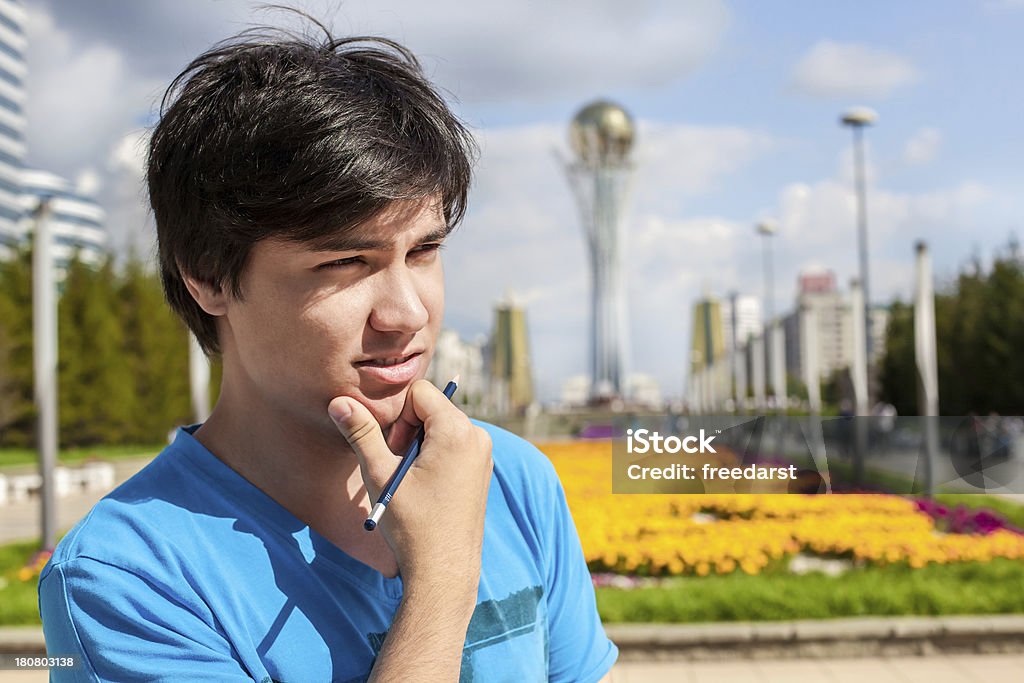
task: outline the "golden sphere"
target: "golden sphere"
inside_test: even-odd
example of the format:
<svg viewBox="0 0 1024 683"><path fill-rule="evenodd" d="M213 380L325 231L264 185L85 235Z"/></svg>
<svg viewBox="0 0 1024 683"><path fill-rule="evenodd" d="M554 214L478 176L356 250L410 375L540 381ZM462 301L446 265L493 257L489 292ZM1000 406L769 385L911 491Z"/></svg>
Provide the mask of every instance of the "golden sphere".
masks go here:
<svg viewBox="0 0 1024 683"><path fill-rule="evenodd" d="M599 99L584 106L574 117L570 126L570 142L575 153L584 161L589 163L606 162L621 162L626 158L633 144L635 133L635 127L631 117L624 108L611 101Z"/></svg>

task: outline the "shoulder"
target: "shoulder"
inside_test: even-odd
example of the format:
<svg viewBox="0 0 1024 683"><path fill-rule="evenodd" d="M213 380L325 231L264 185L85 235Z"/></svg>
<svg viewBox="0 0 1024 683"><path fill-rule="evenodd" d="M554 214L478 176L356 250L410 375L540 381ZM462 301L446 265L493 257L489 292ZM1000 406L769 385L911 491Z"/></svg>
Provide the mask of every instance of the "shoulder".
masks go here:
<svg viewBox="0 0 1024 683"><path fill-rule="evenodd" d="M488 511L507 509L515 519L531 527L544 526L544 520L552 519L552 511L558 511L564 500L564 491L558 475L550 459L534 445L521 437L499 427L486 423L473 421L479 426L485 429L491 437L494 467ZM500 497L501 505L496 505Z"/></svg>
<svg viewBox="0 0 1024 683"><path fill-rule="evenodd" d="M171 444L139 472L102 498L60 541L50 561L51 566L85 559L135 572L157 567L168 559L165 553L170 551L177 538L187 537L190 533L187 499L196 494L197 487L194 474L182 461L181 447Z"/></svg>
<svg viewBox="0 0 1024 683"><path fill-rule="evenodd" d="M492 442L492 455L496 475L503 480L542 485L558 484L558 478L550 459L530 442L513 433L489 423L473 420L474 424L488 432Z"/></svg>

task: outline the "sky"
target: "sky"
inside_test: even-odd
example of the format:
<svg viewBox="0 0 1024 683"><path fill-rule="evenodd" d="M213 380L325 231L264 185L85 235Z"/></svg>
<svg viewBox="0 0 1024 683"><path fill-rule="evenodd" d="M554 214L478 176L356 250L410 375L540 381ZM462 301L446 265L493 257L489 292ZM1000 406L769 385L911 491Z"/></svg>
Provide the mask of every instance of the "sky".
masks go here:
<svg viewBox="0 0 1024 683"><path fill-rule="evenodd" d="M871 301L879 304L912 297L914 242L928 242L940 288L974 255L986 261L1023 227L1024 89L1020 88L1024 0L865 0L856 3L737 0L550 0L546 1L296 0L288 4L310 11L340 34L382 34L409 45L478 140L481 152L467 215L446 248L447 325L468 340L490 333L494 304L511 292L526 308L536 386L543 401L557 399L565 379L588 372L589 275L581 225L559 158L569 157L568 125L577 110L596 98L611 98L629 111L637 123L632 194L623 219L632 370L655 377L666 397L684 396L693 302L705 293L763 295L762 243L753 226L763 219L777 220L779 231L773 242L776 312L792 311L799 271L820 266L832 269L844 290L858 269L851 133L838 122L843 111L865 105L879 112L877 124L865 131ZM28 0L28 165L62 174L94 194L107 213L112 245L151 258L156 238L143 187L143 149L164 89L191 59L216 42L254 25L295 24L286 15L245 0Z"/></svg>

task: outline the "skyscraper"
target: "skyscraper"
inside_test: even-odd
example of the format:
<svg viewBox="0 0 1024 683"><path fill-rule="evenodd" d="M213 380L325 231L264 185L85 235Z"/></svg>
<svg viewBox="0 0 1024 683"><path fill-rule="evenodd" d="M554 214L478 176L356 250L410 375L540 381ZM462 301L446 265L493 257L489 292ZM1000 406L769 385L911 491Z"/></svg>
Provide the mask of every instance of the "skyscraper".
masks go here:
<svg viewBox="0 0 1024 683"><path fill-rule="evenodd" d="M797 309L784 324L787 331L787 370L793 374L804 377L804 353L800 344L800 310L813 309L817 328L819 374L823 382L835 371L851 366L853 355L852 325L850 303L847 296L837 288L835 276L831 270L819 269L808 269L800 273L798 281Z"/></svg>
<svg viewBox="0 0 1024 683"><path fill-rule="evenodd" d="M761 306L758 297L746 295L737 295L720 301L725 351L729 352L733 350L733 320L736 320L736 347L740 349L745 347L750 336L761 332ZM736 310L732 311L734 302Z"/></svg>
<svg viewBox="0 0 1024 683"><path fill-rule="evenodd" d="M707 293L704 298L695 303L692 332L688 391L692 407L703 412L715 410L731 393L730 382L731 365L726 352L726 344L721 301Z"/></svg>
<svg viewBox="0 0 1024 683"><path fill-rule="evenodd" d="M0 257L5 256L20 239L22 229L20 225L23 216L21 199L22 191L20 176L25 154L25 136L26 122L24 108L26 98L25 81L27 71L25 59L26 39L24 29L26 14L23 6L10 0L1 0L0 5Z"/></svg>
<svg viewBox="0 0 1024 683"><path fill-rule="evenodd" d="M837 288L834 272L829 270L814 269L801 272L798 282L798 294L796 310L783 321L786 332L786 364L788 372L804 377L804 353L800 341L801 309L814 309L817 329L819 371L822 381L826 380L832 373L849 367L853 361L853 326L849 297ZM885 349L885 336L889 312L887 306L871 306L869 314L872 318L872 333L874 338L872 362L878 362Z"/></svg>
<svg viewBox="0 0 1024 683"><path fill-rule="evenodd" d="M694 370L702 370L722 361L725 355L726 343L721 304L717 298L709 296L695 303L691 350L692 366Z"/></svg>
<svg viewBox="0 0 1024 683"><path fill-rule="evenodd" d="M53 249L55 265L59 278L77 249L81 261L93 265L98 265L106 255L108 239L104 225L105 213L95 200L74 188L70 182L52 173L35 170L24 170L22 174L22 191L20 202L21 219L18 224L16 239L25 239L33 225L33 212L45 196L51 199L51 227L54 237Z"/></svg>
<svg viewBox="0 0 1024 683"><path fill-rule="evenodd" d="M491 386L495 408L498 413L522 413L534 400L533 384L525 311L510 299L495 306L495 324L489 347Z"/></svg>
<svg viewBox="0 0 1024 683"><path fill-rule="evenodd" d="M571 141L576 157L565 169L577 202L587 243L591 274L591 400L597 402L611 401L626 397L629 351L624 261L625 236L621 222L634 168L629 155L634 140L635 128L632 119L620 105L604 100L597 100L583 107L574 118L570 129Z"/></svg>
<svg viewBox="0 0 1024 683"><path fill-rule="evenodd" d="M487 386L483 348L483 341L463 341L454 330L442 329L436 341L433 358L425 378L441 388L456 375L460 376L458 391L453 398L453 402L471 411L479 410L484 401Z"/></svg>

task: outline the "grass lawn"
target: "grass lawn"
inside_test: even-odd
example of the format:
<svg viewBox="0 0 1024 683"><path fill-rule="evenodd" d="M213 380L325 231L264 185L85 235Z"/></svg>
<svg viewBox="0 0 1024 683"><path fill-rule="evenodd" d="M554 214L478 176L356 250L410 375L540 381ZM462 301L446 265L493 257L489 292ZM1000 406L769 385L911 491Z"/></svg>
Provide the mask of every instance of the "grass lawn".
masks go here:
<svg viewBox="0 0 1024 683"><path fill-rule="evenodd" d="M0 545L0 625L25 625L40 624L37 599L37 576L23 582L18 576L19 571L39 548L38 541L4 545Z"/></svg>
<svg viewBox="0 0 1024 683"><path fill-rule="evenodd" d="M889 616L1024 613L1024 561L995 560L987 563L963 563L929 566L919 569L896 567L853 569L836 578L816 573L799 576L781 572L750 576L738 572L725 576L689 577L670 580L658 586L628 590L602 587L597 590L598 608L605 623L642 622L681 623L715 621L758 621L831 618L873 615Z"/></svg>
<svg viewBox="0 0 1024 683"><path fill-rule="evenodd" d="M167 444L134 445L100 446L63 449L59 451L58 460L62 463L74 464L90 458L110 459L144 457L152 457L159 453ZM0 467L12 466L35 465L38 461L38 454L34 449L22 448L0 448Z"/></svg>
<svg viewBox="0 0 1024 683"><path fill-rule="evenodd" d="M752 577L739 572L726 576L690 577L667 580L659 586L631 589L597 588L597 605L605 623L642 622L682 623L720 621L756 621L829 618L872 615L932 615L1024 613L1024 562L997 560L987 563L962 563L916 569L897 567L853 569L836 578L814 573L798 576L779 571ZM39 625L35 578L23 582L17 574L39 546L33 541L0 546L0 625Z"/></svg>

